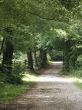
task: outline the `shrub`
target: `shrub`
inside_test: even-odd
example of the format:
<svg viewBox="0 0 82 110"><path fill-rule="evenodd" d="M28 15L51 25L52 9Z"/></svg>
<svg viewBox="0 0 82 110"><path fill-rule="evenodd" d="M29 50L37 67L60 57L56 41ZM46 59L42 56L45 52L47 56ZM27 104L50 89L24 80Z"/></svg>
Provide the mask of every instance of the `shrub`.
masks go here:
<svg viewBox="0 0 82 110"><path fill-rule="evenodd" d="M17 64L14 64L13 68L12 73L6 73L8 72L0 73L0 84L5 83L18 84L22 83L22 80L21 80L23 76L23 73L25 68L24 64L20 63L15 63Z"/></svg>
<svg viewBox="0 0 82 110"><path fill-rule="evenodd" d="M21 76L17 74L18 75L14 74L11 74L7 75L6 83L7 82L13 84L21 84L22 83Z"/></svg>
<svg viewBox="0 0 82 110"><path fill-rule="evenodd" d="M25 70L25 65L24 64L20 62L16 62L13 67L13 69L12 74L8 74L7 77L8 75L7 82L10 83L14 84L18 84L22 83L22 80L21 80L23 76L23 74Z"/></svg>
<svg viewBox="0 0 82 110"><path fill-rule="evenodd" d="M82 55L81 55L77 58L76 65L78 67L82 67Z"/></svg>

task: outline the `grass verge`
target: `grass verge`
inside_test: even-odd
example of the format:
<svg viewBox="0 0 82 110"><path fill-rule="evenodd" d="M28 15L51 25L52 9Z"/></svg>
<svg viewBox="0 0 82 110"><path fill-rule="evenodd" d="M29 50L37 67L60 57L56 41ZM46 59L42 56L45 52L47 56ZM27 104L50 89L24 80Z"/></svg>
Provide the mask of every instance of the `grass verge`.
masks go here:
<svg viewBox="0 0 82 110"><path fill-rule="evenodd" d="M69 73L60 74L63 75L67 78L71 80L78 88L82 89L82 74L77 71ZM62 73L62 72L61 71L61 73Z"/></svg>
<svg viewBox="0 0 82 110"><path fill-rule="evenodd" d="M23 82L23 83L18 85L12 84L4 84L0 85L0 102L3 103L7 103L13 100L17 97L24 93L30 86L33 82L35 79L36 81L36 76L32 75L28 73L25 73L24 77L22 78Z"/></svg>

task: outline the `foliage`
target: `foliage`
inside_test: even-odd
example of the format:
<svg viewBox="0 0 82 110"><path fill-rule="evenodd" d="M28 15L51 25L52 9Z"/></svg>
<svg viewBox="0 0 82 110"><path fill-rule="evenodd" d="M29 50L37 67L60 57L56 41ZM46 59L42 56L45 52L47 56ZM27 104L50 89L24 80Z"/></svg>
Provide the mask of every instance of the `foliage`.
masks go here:
<svg viewBox="0 0 82 110"><path fill-rule="evenodd" d="M24 74L22 78L22 82L20 85L19 82L12 84L7 83L3 83L3 80L2 79L6 76L2 74L3 75L2 77L0 73L0 102L8 102L14 99L19 96L26 91L33 82L33 81L37 80L37 78L34 74L33 76L32 73L27 72L25 73ZM15 81L14 80L14 78L13 80L12 78L13 82L17 81L19 80L16 78Z"/></svg>
<svg viewBox="0 0 82 110"><path fill-rule="evenodd" d="M82 67L82 55L80 55L79 57L78 55L77 62L76 63L77 67Z"/></svg>
<svg viewBox="0 0 82 110"><path fill-rule="evenodd" d="M18 96L19 96L24 92L26 91L30 84L31 83L25 83L27 84L16 85L8 84L4 84L4 86L1 86L0 84L0 102L8 102L14 99Z"/></svg>
<svg viewBox="0 0 82 110"><path fill-rule="evenodd" d="M55 56L63 56L63 61L64 66L63 66L65 71L69 71L76 68L76 61L78 64L78 57L81 53L82 37L81 39L82 33L82 22L81 20L82 16L81 12L82 12L81 6L82 8L82 0L41 0L43 1L37 0L0 0L0 36L1 42L0 40L1 49L1 53L3 53L3 51L6 45L6 42L2 42L4 41L2 39L6 38L6 40L11 39L11 41L14 46L14 53L20 52L23 54L28 54L26 55L29 56L27 61L29 62L29 59L30 59L30 63L29 63L28 64L28 67L30 67L29 64L33 65L31 66L34 67L33 56L34 54L35 56L35 60L37 64L41 64L36 66L40 66L44 65L44 67L47 63L47 53L49 54L53 49L56 51ZM20 77L22 77L18 74L25 69L24 65L19 64L15 64L14 66L13 73L8 77L11 77L11 80L16 83L17 81L20 82ZM8 27L10 27L11 28L13 33L12 33L10 37L4 30ZM37 52L39 53L38 56L38 58L36 54ZM62 51L60 54L59 51ZM30 55L27 55L29 54L30 52Z"/></svg>
<svg viewBox="0 0 82 110"><path fill-rule="evenodd" d="M63 52L62 51L52 50L50 53L51 58L52 62L53 60L58 61L62 61L63 59Z"/></svg>

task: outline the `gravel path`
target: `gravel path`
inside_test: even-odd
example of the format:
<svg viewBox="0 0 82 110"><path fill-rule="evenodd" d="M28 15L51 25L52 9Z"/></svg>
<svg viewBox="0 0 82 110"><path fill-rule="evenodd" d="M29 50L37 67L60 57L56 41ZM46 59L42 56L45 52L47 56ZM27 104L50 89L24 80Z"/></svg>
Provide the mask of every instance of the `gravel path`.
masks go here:
<svg viewBox="0 0 82 110"><path fill-rule="evenodd" d="M25 94L24 94L12 104L8 107L8 109L6 108L5 110L82 110L82 91L79 89L74 85L73 85L71 81L62 77L59 75L58 74L61 67L61 63L53 63L51 67L51 68L48 69L43 72L43 74L38 77L38 81L37 81L35 86L30 89L30 91L29 91Z"/></svg>

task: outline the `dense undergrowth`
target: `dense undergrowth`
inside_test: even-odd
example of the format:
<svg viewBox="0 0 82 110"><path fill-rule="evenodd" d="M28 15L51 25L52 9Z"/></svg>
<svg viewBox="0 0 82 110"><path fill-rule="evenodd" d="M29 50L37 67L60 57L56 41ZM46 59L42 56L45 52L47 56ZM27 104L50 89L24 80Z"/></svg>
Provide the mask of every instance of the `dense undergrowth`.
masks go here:
<svg viewBox="0 0 82 110"><path fill-rule="evenodd" d="M61 75L63 75L68 78L72 80L73 81L76 86L77 84L77 88L78 86L81 90L82 88L82 55L78 56L75 67L73 70L70 66L71 70L68 72L67 72L62 69L61 73L60 71Z"/></svg>

